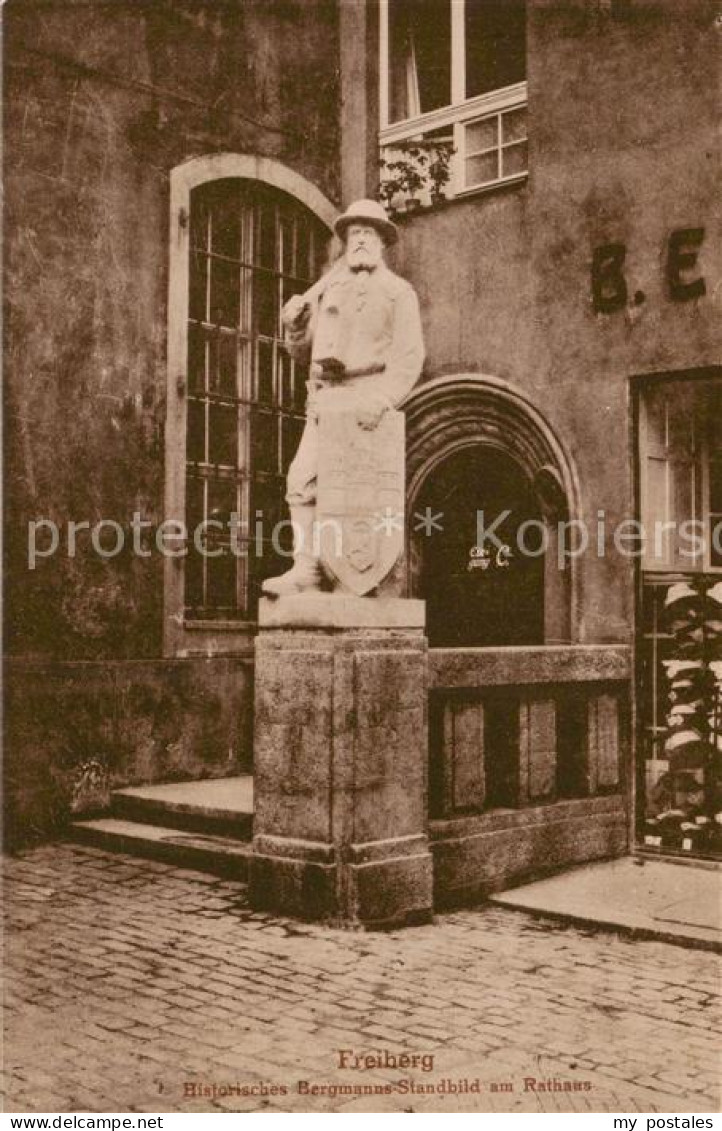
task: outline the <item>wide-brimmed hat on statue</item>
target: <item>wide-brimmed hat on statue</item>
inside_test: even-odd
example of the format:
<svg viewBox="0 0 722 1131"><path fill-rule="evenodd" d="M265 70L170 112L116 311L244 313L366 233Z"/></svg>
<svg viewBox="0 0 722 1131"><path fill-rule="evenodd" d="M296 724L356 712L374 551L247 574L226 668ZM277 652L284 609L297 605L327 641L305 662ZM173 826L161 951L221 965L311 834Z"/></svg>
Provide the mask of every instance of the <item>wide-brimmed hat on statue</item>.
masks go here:
<svg viewBox="0 0 722 1131"><path fill-rule="evenodd" d="M348 227L353 224L365 224L374 227L380 234L387 245L396 242L398 231L396 225L389 220L383 207L379 202L368 199L363 199L352 203L336 221L334 226L336 234L343 240L345 238Z"/></svg>

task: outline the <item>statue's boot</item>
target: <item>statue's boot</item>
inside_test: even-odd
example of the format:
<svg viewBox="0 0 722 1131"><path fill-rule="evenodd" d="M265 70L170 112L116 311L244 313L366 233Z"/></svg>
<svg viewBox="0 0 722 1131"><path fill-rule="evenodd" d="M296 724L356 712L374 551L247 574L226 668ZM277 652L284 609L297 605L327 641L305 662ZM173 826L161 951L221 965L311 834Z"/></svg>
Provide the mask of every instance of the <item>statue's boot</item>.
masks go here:
<svg viewBox="0 0 722 1131"><path fill-rule="evenodd" d="M288 596L310 591L320 591L321 571L318 560L313 553L313 530L315 515L315 505L308 505L289 508L294 532L294 565L290 570L278 577L265 580L262 584L263 593L271 597Z"/></svg>

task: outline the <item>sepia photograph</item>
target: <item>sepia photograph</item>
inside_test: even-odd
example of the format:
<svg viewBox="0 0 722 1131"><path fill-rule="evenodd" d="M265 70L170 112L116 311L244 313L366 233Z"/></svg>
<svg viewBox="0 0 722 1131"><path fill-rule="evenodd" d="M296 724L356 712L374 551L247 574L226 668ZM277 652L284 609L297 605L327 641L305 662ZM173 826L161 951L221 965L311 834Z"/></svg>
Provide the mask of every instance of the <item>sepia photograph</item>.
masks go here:
<svg viewBox="0 0 722 1131"><path fill-rule="evenodd" d="M619 1131L718 1127L722 1089L722 10L719 0L6 0L0 9L3 83L3 1039L5 1128L178 1129L210 1116L482 1113L498 1122L564 1115Z"/></svg>

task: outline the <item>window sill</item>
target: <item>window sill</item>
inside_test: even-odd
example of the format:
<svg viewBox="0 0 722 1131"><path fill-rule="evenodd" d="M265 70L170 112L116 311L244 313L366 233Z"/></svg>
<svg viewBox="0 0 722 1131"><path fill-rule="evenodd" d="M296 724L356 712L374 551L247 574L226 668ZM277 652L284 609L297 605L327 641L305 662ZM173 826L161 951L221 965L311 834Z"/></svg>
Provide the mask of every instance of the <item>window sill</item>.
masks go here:
<svg viewBox="0 0 722 1131"><path fill-rule="evenodd" d="M204 620L193 618L172 617L166 620L164 639L164 654L171 658L201 658L211 659L234 658L246 661L252 660L254 652L253 642L257 632L257 622L245 620Z"/></svg>
<svg viewBox="0 0 722 1131"><path fill-rule="evenodd" d="M528 171L481 185L477 186L473 186L456 192L450 200L463 200L473 196L483 195L485 194L519 186L524 184L528 181L529 175Z"/></svg>

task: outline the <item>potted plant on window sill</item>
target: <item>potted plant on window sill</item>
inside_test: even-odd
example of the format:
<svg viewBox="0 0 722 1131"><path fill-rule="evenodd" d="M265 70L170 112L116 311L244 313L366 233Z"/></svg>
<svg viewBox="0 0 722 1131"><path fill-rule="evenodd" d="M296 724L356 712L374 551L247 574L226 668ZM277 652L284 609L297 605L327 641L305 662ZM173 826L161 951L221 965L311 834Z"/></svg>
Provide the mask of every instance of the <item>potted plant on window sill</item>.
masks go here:
<svg viewBox="0 0 722 1131"><path fill-rule="evenodd" d="M455 151L450 142L439 142L434 147L434 152L428 164L428 178L430 185L430 197L432 207L437 207L446 202L445 186L450 182L450 161Z"/></svg>
<svg viewBox="0 0 722 1131"><path fill-rule="evenodd" d="M402 143L394 147L394 159L388 161L382 158L380 164L382 168L381 181L379 188L379 198L387 209L398 214L413 213L422 207L422 200L418 193L426 188L426 180L424 168L428 161L427 155L416 144Z"/></svg>
<svg viewBox="0 0 722 1131"><path fill-rule="evenodd" d="M379 161L381 172L378 197L391 216L415 213L425 207L438 207L446 202L445 186L450 182L450 163L454 150L450 141L420 142L401 143L393 148L393 160L387 160L382 156Z"/></svg>
<svg viewBox="0 0 722 1131"><path fill-rule="evenodd" d="M390 171L388 163L381 158L379 164L382 169L381 178L377 193L377 197L386 210L390 218L394 218L397 213L397 209L395 205L395 198L399 195L400 187L398 181L393 175L389 175Z"/></svg>
<svg viewBox="0 0 722 1131"><path fill-rule="evenodd" d="M428 157L419 146L413 145L406 150L406 158L401 161L402 188L405 193L405 207L407 212L412 213L420 209L422 204L421 198L417 194L426 187L426 179L424 173L424 167L428 162Z"/></svg>

